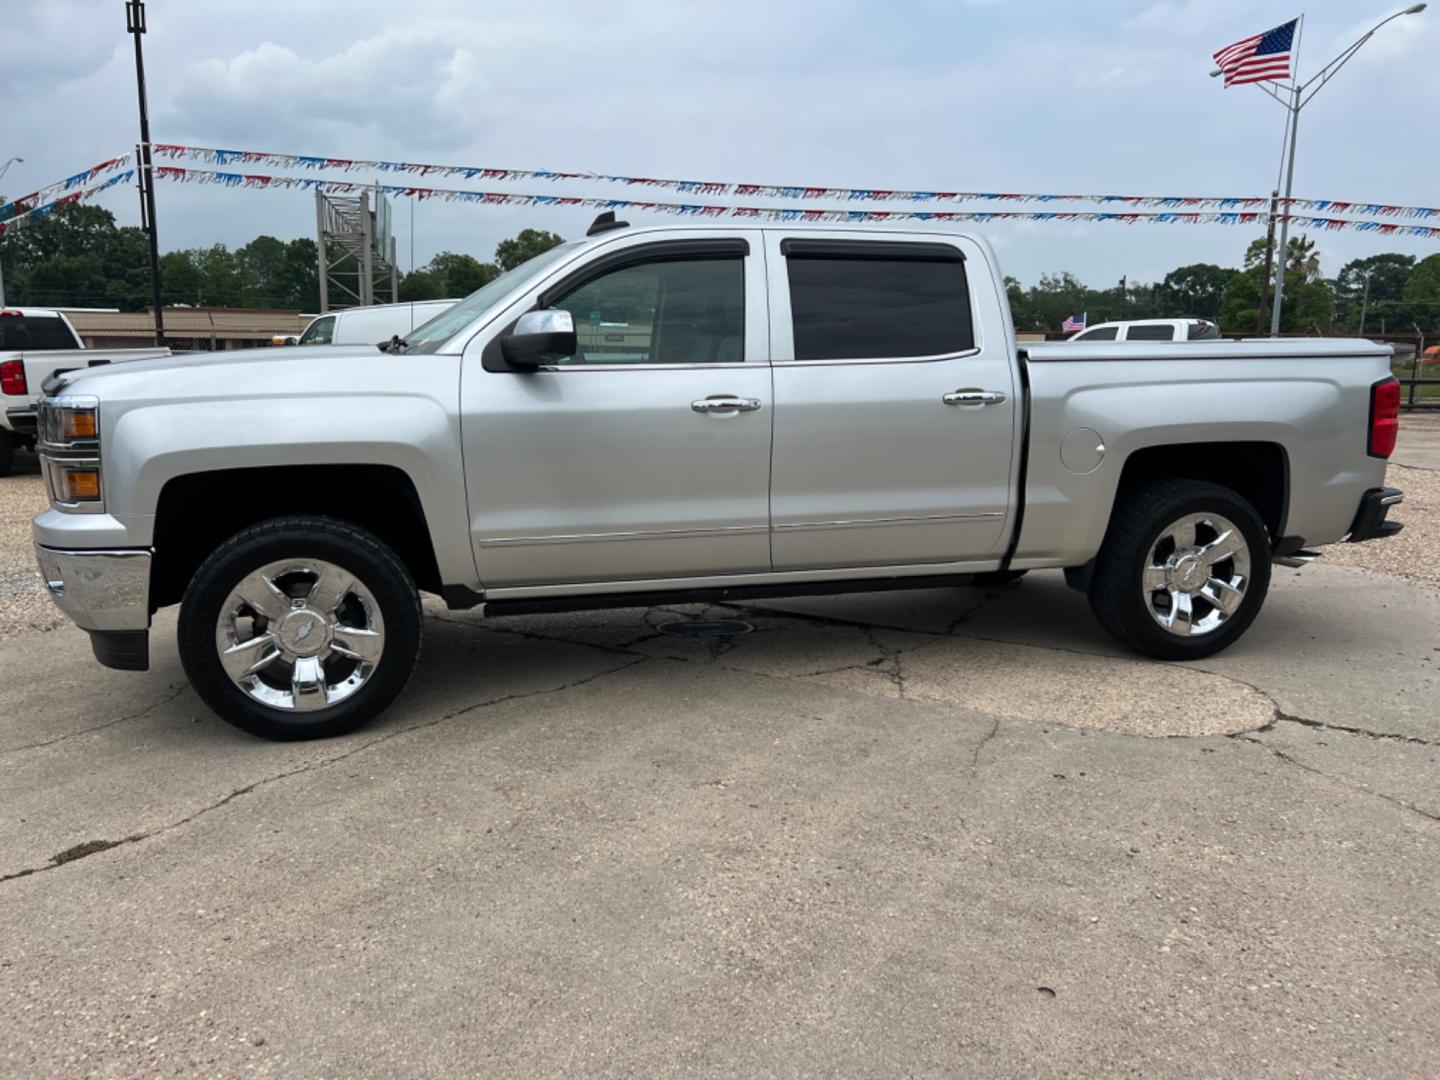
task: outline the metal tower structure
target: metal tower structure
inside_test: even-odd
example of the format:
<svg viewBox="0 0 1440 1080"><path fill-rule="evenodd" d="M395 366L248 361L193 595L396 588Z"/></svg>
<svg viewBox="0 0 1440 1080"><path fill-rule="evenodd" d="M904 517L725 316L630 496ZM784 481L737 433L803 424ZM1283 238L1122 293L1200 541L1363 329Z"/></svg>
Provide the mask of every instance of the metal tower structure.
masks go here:
<svg viewBox="0 0 1440 1080"><path fill-rule="evenodd" d="M316 191L317 242L319 254L320 312L381 302L388 283L389 303L398 302L398 276L395 239L390 229L390 202L377 193L373 210L369 191L353 197L338 197Z"/></svg>

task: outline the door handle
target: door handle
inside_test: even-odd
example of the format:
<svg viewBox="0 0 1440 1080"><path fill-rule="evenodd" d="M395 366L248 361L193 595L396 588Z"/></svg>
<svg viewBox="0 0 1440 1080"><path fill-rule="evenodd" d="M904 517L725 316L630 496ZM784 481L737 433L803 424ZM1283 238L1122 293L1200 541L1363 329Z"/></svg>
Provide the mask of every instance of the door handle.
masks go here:
<svg viewBox="0 0 1440 1080"><path fill-rule="evenodd" d="M724 395L709 397L691 402L691 407L693 411L700 413L747 412L760 410L761 406L761 400L753 398L742 398Z"/></svg>
<svg viewBox="0 0 1440 1080"><path fill-rule="evenodd" d="M1005 392L967 388L944 394L942 400L944 404L953 406L972 405L988 405L1002 403L1006 400Z"/></svg>

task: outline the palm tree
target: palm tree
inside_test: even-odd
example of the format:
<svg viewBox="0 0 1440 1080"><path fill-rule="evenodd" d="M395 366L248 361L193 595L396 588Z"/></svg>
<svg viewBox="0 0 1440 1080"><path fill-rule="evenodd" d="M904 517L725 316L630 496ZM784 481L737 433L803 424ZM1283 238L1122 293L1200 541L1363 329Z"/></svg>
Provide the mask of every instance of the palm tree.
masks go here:
<svg viewBox="0 0 1440 1080"><path fill-rule="evenodd" d="M1302 234L1288 239L1287 250L1287 269L1292 272L1300 272L1307 283L1316 280L1320 275L1320 265L1318 252L1315 243Z"/></svg>

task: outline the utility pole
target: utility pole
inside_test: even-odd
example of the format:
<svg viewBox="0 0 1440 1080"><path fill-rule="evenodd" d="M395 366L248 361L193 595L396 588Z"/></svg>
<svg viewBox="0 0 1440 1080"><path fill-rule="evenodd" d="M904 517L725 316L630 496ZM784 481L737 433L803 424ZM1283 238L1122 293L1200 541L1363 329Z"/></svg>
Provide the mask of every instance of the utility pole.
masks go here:
<svg viewBox="0 0 1440 1080"><path fill-rule="evenodd" d="M1363 335L1368 304L1368 297L1373 271L1367 271L1365 278L1365 283L1362 298L1362 305L1360 313L1359 324L1357 328L1357 334Z"/></svg>
<svg viewBox="0 0 1440 1080"><path fill-rule="evenodd" d="M0 177L1 179L13 164L20 163L24 164L24 158L17 156L11 158L2 165L0 165ZM5 307L4 279L3 278L3 255L0 255L0 308ZM3 201L3 197L0 197L0 201Z"/></svg>
<svg viewBox="0 0 1440 1080"><path fill-rule="evenodd" d="M1275 242L1275 227L1279 194L1278 189L1272 191L1264 259L1264 273L1262 278L1260 303L1257 313L1256 335L1263 335L1267 318Z"/></svg>
<svg viewBox="0 0 1440 1080"><path fill-rule="evenodd" d="M1126 306L1127 282L1127 276L1123 275L1119 283L1120 305L1120 318L1123 320L1125 316Z"/></svg>
<svg viewBox="0 0 1440 1080"><path fill-rule="evenodd" d="M141 197L142 225L148 236L149 259L156 346L165 346L161 278L160 273L152 160L142 42L142 36L146 31L145 0L126 0L127 31L134 37L136 75L141 142L138 147L139 159L138 173Z"/></svg>

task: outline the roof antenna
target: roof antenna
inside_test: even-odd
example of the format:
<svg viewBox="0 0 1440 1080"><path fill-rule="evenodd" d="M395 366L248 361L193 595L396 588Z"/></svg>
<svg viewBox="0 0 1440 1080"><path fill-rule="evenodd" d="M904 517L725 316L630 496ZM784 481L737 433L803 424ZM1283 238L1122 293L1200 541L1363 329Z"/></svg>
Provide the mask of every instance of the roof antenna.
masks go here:
<svg viewBox="0 0 1440 1080"><path fill-rule="evenodd" d="M587 231L586 236L594 236L605 232L628 227L630 223L625 221L617 221L614 211L605 211L598 215Z"/></svg>

